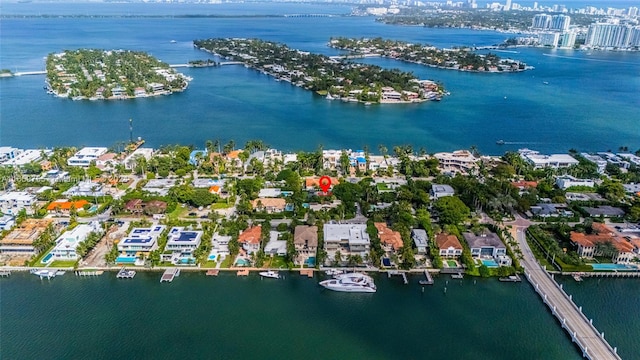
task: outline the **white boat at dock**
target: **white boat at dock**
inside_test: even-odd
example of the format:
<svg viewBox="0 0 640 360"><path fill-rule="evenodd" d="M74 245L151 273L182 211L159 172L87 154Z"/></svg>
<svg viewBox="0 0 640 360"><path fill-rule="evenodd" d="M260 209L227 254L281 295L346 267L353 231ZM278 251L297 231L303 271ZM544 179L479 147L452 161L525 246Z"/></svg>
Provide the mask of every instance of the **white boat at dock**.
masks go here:
<svg viewBox="0 0 640 360"><path fill-rule="evenodd" d="M131 279L135 277L136 273L136 271L134 270L127 270L127 269L123 267L124 268L120 269L116 276L119 279Z"/></svg>
<svg viewBox="0 0 640 360"><path fill-rule="evenodd" d="M376 292L376 287L372 278L366 274L358 273L346 273L348 274L337 275L335 279L325 280L319 283L322 286L332 291L347 292L361 292L372 293Z"/></svg>
<svg viewBox="0 0 640 360"><path fill-rule="evenodd" d="M329 269L325 271L325 274L329 276L333 276L340 275L344 273L342 270L336 269Z"/></svg>
<svg viewBox="0 0 640 360"><path fill-rule="evenodd" d="M259 272L259 275L264 278L270 278L279 279L280 277L278 271L268 270L270 271Z"/></svg>
<svg viewBox="0 0 640 360"><path fill-rule="evenodd" d="M29 272L32 274L38 276L42 279L45 278L49 279L53 278L57 275L57 271L55 270L37 269L33 269Z"/></svg>

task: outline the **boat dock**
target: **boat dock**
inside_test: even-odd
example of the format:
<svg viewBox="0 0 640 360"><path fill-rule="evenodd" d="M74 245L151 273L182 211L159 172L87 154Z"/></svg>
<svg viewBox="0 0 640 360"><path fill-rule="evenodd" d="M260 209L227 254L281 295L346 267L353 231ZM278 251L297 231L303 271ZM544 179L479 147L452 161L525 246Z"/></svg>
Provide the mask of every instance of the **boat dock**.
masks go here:
<svg viewBox="0 0 640 360"><path fill-rule="evenodd" d="M433 277L431 275L428 270L427 271L425 268L424 273L426 279L424 280L420 280L419 284L420 283L422 285L433 285L434 283Z"/></svg>
<svg viewBox="0 0 640 360"><path fill-rule="evenodd" d="M314 271L311 269L300 269L300 275L302 276L306 275L307 277L312 278L314 274Z"/></svg>
<svg viewBox="0 0 640 360"><path fill-rule="evenodd" d="M206 272L206 276L218 276L219 272L219 270L217 269L211 269Z"/></svg>
<svg viewBox="0 0 640 360"><path fill-rule="evenodd" d="M76 276L99 276L103 274L105 272L101 270L79 270L81 271L76 271L74 272Z"/></svg>
<svg viewBox="0 0 640 360"><path fill-rule="evenodd" d="M127 269L123 267L124 268L120 269L116 276L119 279L133 279L136 274L137 273L133 270L127 270Z"/></svg>
<svg viewBox="0 0 640 360"><path fill-rule="evenodd" d="M387 272L388 276L388 278L391 278L392 275L401 276L405 285L408 284L408 280L406 274L406 272L395 270L391 270Z"/></svg>
<svg viewBox="0 0 640 360"><path fill-rule="evenodd" d="M162 276L160 280L161 284L163 282L171 282L173 281L175 277L179 276L180 272L180 269L176 268L166 269Z"/></svg>
<svg viewBox="0 0 640 360"><path fill-rule="evenodd" d="M518 274L517 274L506 277L503 277L499 278L499 281L504 282L521 282L521 279Z"/></svg>
<svg viewBox="0 0 640 360"><path fill-rule="evenodd" d="M462 273L458 273L456 274L451 274L451 278L454 279L463 279L463 275Z"/></svg>
<svg viewBox="0 0 640 360"><path fill-rule="evenodd" d="M238 270L237 272L237 276L248 276L249 274L249 270L247 269L243 270Z"/></svg>
<svg viewBox="0 0 640 360"><path fill-rule="evenodd" d="M0 277L9 277L11 274L12 273L8 270L3 270L1 271L0 272Z"/></svg>

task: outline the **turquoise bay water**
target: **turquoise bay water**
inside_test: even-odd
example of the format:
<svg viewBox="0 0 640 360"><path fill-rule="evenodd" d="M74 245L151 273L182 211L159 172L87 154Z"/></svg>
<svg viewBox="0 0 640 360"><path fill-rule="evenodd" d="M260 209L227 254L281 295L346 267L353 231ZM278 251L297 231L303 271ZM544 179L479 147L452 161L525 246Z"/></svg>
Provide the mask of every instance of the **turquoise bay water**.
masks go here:
<svg viewBox="0 0 640 360"><path fill-rule="evenodd" d="M134 358L141 359L205 358L222 359L280 358L335 359L438 359L580 359L580 354L527 283L507 284L492 280L447 281L441 277L422 293L416 278L411 278L411 285L403 285L399 278L374 277L379 291L374 294L352 294L331 292L318 286L318 280L287 274L284 280L262 280L257 276L240 278L230 273L214 277L184 272L171 283L159 284L160 273L140 273L132 280L117 280L114 272L92 278L78 278L70 274L43 282L33 275L15 273L8 279L0 279L2 327L0 342L3 359L61 359L84 358L90 353L92 359Z"/></svg>
<svg viewBox="0 0 640 360"><path fill-rule="evenodd" d="M365 106L331 101L240 66L183 70L194 79L186 92L166 97L113 102L73 101L51 97L43 92L44 76L31 76L0 80L0 144L24 147L41 147L67 145L110 145L129 139L128 118L134 118L134 136L144 137L150 146L178 143L191 144L202 147L207 139L235 140L238 145L249 139L260 138L273 146L287 150L314 149L320 144L327 148L377 148L379 144L392 145L409 143L432 152L477 146L483 153L496 154L525 147L546 151L604 150L627 146L634 150L640 146L640 53L581 52L540 49L521 49L519 54L503 53L499 55L521 59L537 68L532 71L509 75L463 73L429 68L383 59L368 60L378 65L412 71L419 77L440 80L452 94L441 102L406 105ZM393 26L376 23L373 18L334 17L326 18L9 18L0 21L0 67L20 71L43 69L43 56L51 52L82 47L135 49L147 51L168 63L181 63L209 56L192 48L191 39L210 37L255 37L282 42L299 49L332 55L338 52L327 47L326 42L332 36L372 37L379 36L446 47L461 45L489 45L501 42L509 35L494 32ZM349 12L331 6L327 12ZM297 7L283 13L304 12ZM503 146L495 145L500 138L508 144ZM131 7L134 14L141 12L141 7Z"/></svg>

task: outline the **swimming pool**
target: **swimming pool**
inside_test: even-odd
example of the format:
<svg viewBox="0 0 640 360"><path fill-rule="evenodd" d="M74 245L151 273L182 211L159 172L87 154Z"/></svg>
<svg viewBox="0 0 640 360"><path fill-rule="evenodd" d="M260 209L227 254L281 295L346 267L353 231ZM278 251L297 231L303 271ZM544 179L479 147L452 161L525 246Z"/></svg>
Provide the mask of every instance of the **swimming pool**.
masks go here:
<svg viewBox="0 0 640 360"><path fill-rule="evenodd" d="M236 266L248 266L250 265L250 261L246 259L242 258L240 258L236 260Z"/></svg>
<svg viewBox="0 0 640 360"><path fill-rule="evenodd" d="M216 257L216 255L215 254L211 254L208 256L208 260L211 261L215 261Z"/></svg>
<svg viewBox="0 0 640 360"><path fill-rule="evenodd" d="M136 259L136 257L122 256L118 256L120 257L117 257L115 262L118 263L124 263L131 264L135 263Z"/></svg>
<svg viewBox="0 0 640 360"><path fill-rule="evenodd" d="M310 257L306 259L304 263L306 265L309 267L313 267L315 266L315 262L316 258L314 257Z"/></svg>
<svg viewBox="0 0 640 360"><path fill-rule="evenodd" d="M95 212L98 208L98 206L96 205L91 206L88 210L90 212Z"/></svg>
<svg viewBox="0 0 640 360"><path fill-rule="evenodd" d="M44 264L48 264L47 263L51 262L51 260L53 256L53 254L49 253L40 261Z"/></svg>
<svg viewBox="0 0 640 360"><path fill-rule="evenodd" d="M499 267L498 263L495 260L491 259L482 259L481 261L483 265L484 265L488 267Z"/></svg>
<svg viewBox="0 0 640 360"><path fill-rule="evenodd" d="M638 271L638 268L630 265L620 264L606 263L602 263L604 264L587 264L592 266L594 271Z"/></svg>

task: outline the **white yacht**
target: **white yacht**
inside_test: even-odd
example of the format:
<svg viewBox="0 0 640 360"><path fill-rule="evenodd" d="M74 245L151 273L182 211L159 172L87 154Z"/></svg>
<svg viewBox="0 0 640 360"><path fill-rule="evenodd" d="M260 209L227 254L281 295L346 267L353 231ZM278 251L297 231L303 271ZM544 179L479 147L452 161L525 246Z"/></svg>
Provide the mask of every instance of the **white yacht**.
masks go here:
<svg viewBox="0 0 640 360"><path fill-rule="evenodd" d="M335 276L335 279L325 280L319 283L322 286L330 290L345 292L363 292L372 293L376 292L376 287L372 278L366 274L358 273L349 273Z"/></svg>
<svg viewBox="0 0 640 360"><path fill-rule="evenodd" d="M334 276L343 274L343 271L338 269L329 269L325 271L325 274L329 276Z"/></svg>
<svg viewBox="0 0 640 360"><path fill-rule="evenodd" d="M259 275L262 277L279 279L280 277L278 271L268 270L270 271L259 272Z"/></svg>
<svg viewBox="0 0 640 360"><path fill-rule="evenodd" d="M57 275L57 271L55 270L37 269L34 269L30 270L30 273L40 277L41 279L45 278L50 279L56 276Z"/></svg>

